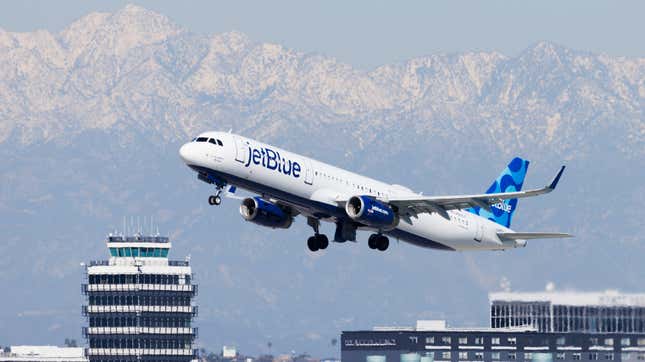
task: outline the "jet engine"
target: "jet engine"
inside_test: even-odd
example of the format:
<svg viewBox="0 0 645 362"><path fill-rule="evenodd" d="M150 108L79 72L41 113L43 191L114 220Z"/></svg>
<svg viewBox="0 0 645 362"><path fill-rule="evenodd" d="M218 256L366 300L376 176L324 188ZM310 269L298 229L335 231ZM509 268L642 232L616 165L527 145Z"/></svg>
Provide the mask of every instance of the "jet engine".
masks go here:
<svg viewBox="0 0 645 362"><path fill-rule="evenodd" d="M245 220L263 226L274 228L288 228L291 226L293 219L291 215L279 206L273 203L266 201L259 197L245 198L240 205L240 213Z"/></svg>
<svg viewBox="0 0 645 362"><path fill-rule="evenodd" d="M375 199L369 196L353 196L348 201L345 208L348 216L353 220L371 227L387 229L392 229L398 225L399 219L394 210L391 206Z"/></svg>

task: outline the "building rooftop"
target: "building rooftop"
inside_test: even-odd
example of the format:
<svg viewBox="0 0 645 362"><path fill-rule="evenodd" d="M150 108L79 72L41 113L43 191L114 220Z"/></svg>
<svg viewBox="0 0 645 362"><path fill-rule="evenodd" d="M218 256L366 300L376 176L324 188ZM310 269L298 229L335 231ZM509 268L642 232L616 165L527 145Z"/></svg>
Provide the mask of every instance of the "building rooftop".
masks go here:
<svg viewBox="0 0 645 362"><path fill-rule="evenodd" d="M170 238L162 236L152 236L136 235L132 236L114 235L109 235L107 241L111 243L121 242L136 243L140 242L153 243L168 243Z"/></svg>
<svg viewBox="0 0 645 362"><path fill-rule="evenodd" d="M46 346L31 346L26 345L22 346L10 346L10 352L0 352L0 361L80 361L87 361L84 353L84 349L79 347L68 347Z"/></svg>
<svg viewBox="0 0 645 362"><path fill-rule="evenodd" d="M537 292L497 292L489 294L489 300L491 303L495 301L508 302L548 302L554 305L593 306L620 306L645 307L645 294L626 293L622 293L616 290L609 290L597 292L564 291L546 290Z"/></svg>
<svg viewBox="0 0 645 362"><path fill-rule="evenodd" d="M452 332L493 332L497 333L502 332L527 332L536 331L537 329L531 326L527 326L504 328L476 327L461 327L457 328L453 327L448 327L445 320L418 320L415 326L376 326L371 331L386 332L443 332L447 331Z"/></svg>

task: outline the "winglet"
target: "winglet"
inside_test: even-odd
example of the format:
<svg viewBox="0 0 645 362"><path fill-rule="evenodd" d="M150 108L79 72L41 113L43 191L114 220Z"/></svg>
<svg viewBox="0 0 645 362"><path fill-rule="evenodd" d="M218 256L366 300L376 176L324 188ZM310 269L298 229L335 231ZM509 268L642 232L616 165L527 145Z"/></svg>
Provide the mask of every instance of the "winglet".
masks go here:
<svg viewBox="0 0 645 362"><path fill-rule="evenodd" d="M555 189L561 177L566 166L563 165L557 174L548 187L548 188L552 190Z"/></svg>

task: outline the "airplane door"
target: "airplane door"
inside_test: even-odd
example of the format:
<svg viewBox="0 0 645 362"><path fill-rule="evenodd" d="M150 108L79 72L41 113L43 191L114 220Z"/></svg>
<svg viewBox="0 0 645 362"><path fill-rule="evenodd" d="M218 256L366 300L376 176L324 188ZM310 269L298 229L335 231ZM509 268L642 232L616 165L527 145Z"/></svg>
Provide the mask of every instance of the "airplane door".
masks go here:
<svg viewBox="0 0 645 362"><path fill-rule="evenodd" d="M304 182L309 185L312 185L313 183L313 176L314 172L310 162L309 160L305 160L305 169L306 167L305 173Z"/></svg>
<svg viewBox="0 0 645 362"><path fill-rule="evenodd" d="M247 160L247 157L249 157L248 152L248 142L245 142L241 139L237 137L234 137L235 141L236 149L236 153L235 160L243 164L245 164Z"/></svg>

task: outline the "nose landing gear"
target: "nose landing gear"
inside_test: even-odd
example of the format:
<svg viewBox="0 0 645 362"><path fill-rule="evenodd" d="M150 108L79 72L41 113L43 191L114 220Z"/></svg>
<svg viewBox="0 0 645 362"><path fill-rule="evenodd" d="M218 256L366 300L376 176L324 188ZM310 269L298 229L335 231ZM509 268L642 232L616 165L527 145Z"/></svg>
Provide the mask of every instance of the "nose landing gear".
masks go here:
<svg viewBox="0 0 645 362"><path fill-rule="evenodd" d="M208 197L208 201L209 205L220 205L222 200L218 193L217 195L212 195Z"/></svg>
<svg viewBox="0 0 645 362"><path fill-rule="evenodd" d="M371 234L368 240L368 246L372 249L376 249L380 251L384 251L388 249L389 245L389 239L385 236L381 234Z"/></svg>
<svg viewBox="0 0 645 362"><path fill-rule="evenodd" d="M224 188L224 186L217 186L217 190L215 194L208 197L208 201L209 205L220 205L222 201L221 196L220 196Z"/></svg>

